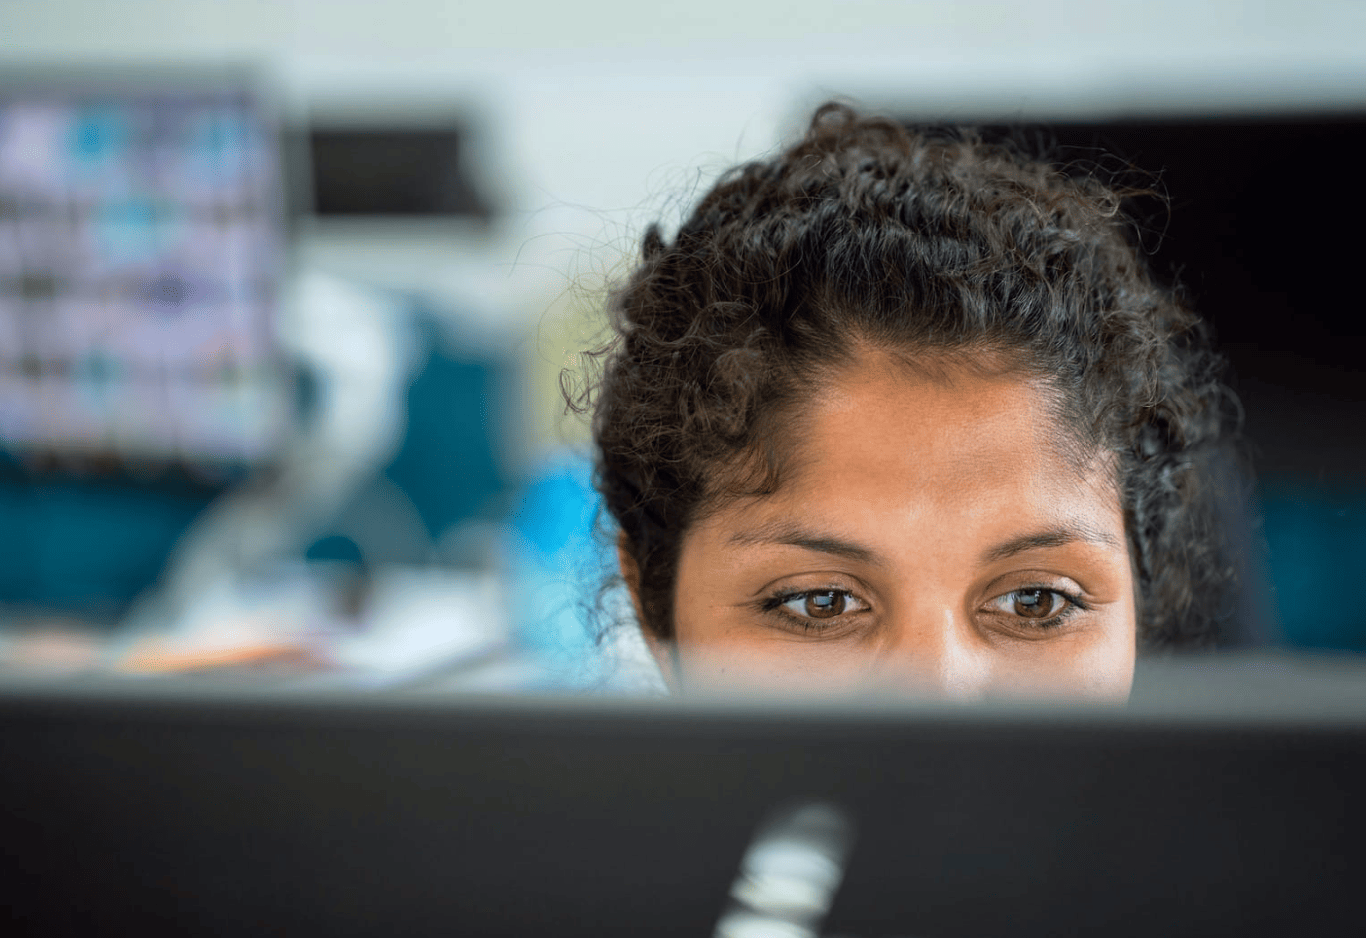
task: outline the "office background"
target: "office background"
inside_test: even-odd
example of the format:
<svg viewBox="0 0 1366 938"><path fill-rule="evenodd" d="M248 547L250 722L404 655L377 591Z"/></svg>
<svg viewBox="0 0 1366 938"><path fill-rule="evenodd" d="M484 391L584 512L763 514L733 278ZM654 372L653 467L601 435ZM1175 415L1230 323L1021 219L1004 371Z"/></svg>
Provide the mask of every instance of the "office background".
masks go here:
<svg viewBox="0 0 1366 938"><path fill-rule="evenodd" d="M1314 3L699 3L665 11L609 1L577 5L235 0L3 0L0 61L16 88L40 76L133 75L174 88L206 69L245 75L279 170L279 244L262 313L278 382L265 381L230 434L151 447L106 433L99 445L9 432L0 495L9 530L0 578L6 667L151 673L244 668L384 683L450 678L461 686L558 686L607 682L600 632L623 617L620 595L599 588L611 571L588 479L585 424L560 403L561 372L581 373L580 352L603 340L603 291L627 268L648 222L672 222L724 167L771 150L832 94L905 119L1044 126L1064 156L1086 157L1100 146L1159 179L1171 207L1148 218L1157 269L1179 277L1221 336L1243 404L1257 481L1244 540L1250 588L1232 644L1366 650L1366 615L1351 590L1366 566L1366 458L1362 326L1354 280L1362 197L1350 180L1366 119L1366 13L1354 4ZM34 282L15 275L5 295L11 307L34 305ZM205 428L208 405L187 406L184 428ZM87 144L112 144L84 114ZM6 373L17 381L33 371L33 353ZM11 380L6 413L28 412Z"/></svg>

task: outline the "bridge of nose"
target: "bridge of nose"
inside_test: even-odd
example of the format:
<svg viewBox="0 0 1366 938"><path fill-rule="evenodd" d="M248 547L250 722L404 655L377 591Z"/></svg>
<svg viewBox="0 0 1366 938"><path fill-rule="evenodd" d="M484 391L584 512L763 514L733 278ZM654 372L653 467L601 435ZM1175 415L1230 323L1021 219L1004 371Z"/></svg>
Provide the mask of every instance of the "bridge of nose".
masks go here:
<svg viewBox="0 0 1366 938"><path fill-rule="evenodd" d="M952 698L972 699L983 695L993 678L992 657L981 636L965 613L946 600L920 602L897 612L889 624L885 639L877 649L874 667L879 685Z"/></svg>

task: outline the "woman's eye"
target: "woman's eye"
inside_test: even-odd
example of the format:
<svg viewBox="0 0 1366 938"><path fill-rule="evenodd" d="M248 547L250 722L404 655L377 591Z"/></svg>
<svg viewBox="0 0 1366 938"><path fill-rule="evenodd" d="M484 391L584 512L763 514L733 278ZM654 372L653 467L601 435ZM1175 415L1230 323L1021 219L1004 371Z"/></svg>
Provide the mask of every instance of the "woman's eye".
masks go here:
<svg viewBox="0 0 1366 938"><path fill-rule="evenodd" d="M850 612L867 610L868 606L847 591L834 589L808 591L797 594L790 594L780 598L776 605L799 617L816 620L833 619Z"/></svg>
<svg viewBox="0 0 1366 938"><path fill-rule="evenodd" d="M991 602L991 606L998 611L1024 619L1041 621L1052 619L1062 614L1072 612L1079 604L1064 594L1052 589L1032 587L1015 590L998 597Z"/></svg>

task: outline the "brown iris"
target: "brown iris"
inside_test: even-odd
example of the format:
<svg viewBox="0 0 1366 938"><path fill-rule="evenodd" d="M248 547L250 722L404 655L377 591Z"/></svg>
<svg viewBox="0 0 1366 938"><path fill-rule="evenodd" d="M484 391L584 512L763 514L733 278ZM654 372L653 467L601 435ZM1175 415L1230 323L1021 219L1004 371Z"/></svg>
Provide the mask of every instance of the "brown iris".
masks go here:
<svg viewBox="0 0 1366 938"><path fill-rule="evenodd" d="M1051 591L1043 589L1023 589L1015 592L1014 610L1017 615L1027 618L1039 619L1046 618L1054 612L1054 595Z"/></svg>
<svg viewBox="0 0 1366 938"><path fill-rule="evenodd" d="M845 593L835 590L825 590L808 593L805 599L804 608L804 613L812 618L823 619L836 617L844 613L847 603L847 598Z"/></svg>

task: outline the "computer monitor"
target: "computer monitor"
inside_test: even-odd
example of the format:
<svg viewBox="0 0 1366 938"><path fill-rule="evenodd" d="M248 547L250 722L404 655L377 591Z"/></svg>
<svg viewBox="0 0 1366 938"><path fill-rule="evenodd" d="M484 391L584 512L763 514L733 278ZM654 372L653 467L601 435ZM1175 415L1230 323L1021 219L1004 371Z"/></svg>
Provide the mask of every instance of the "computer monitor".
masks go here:
<svg viewBox="0 0 1366 938"><path fill-rule="evenodd" d="M209 68L142 69L0 70L0 446L21 459L73 464L168 463L203 469L260 464L275 452L289 417L274 329L283 264L284 178L280 127L258 82L248 70Z"/></svg>
<svg viewBox="0 0 1366 938"><path fill-rule="evenodd" d="M1132 708L639 701L241 693L209 685L0 689L0 803L4 803L6 867L0 888L11 934L572 935L842 935L846 936L1273 935L1354 931L1366 843L1366 709L1305 699L1285 709L1253 681L1240 697L1206 687L1186 708L1169 684ZM1209 684L1197 670L1184 686Z"/></svg>

